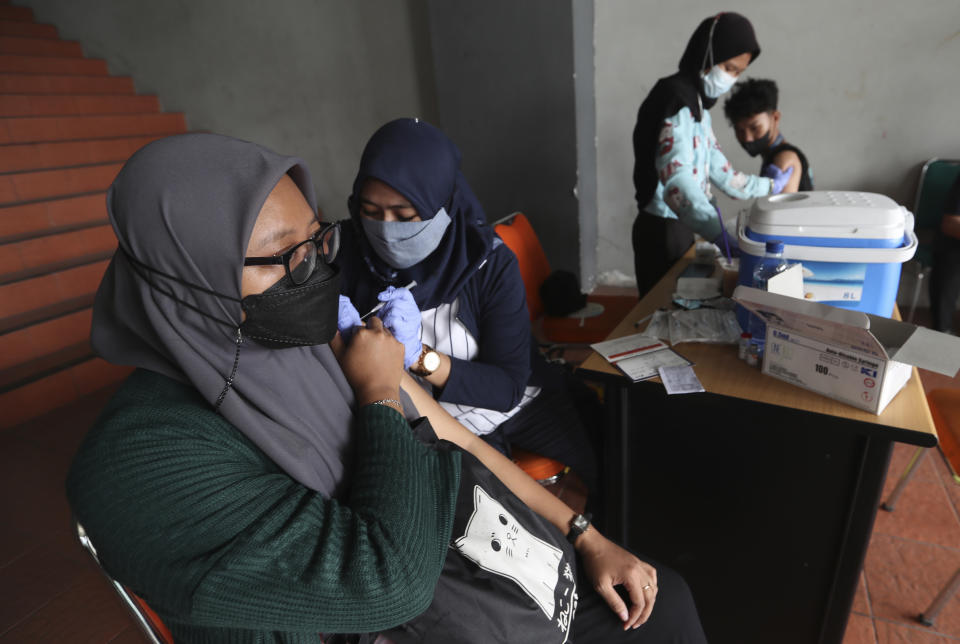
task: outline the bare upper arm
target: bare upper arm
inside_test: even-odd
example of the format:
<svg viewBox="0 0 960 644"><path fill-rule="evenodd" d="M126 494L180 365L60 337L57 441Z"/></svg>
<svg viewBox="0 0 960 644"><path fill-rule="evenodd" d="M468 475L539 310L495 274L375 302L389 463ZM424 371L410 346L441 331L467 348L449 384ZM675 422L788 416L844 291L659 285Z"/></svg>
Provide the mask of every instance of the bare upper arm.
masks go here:
<svg viewBox="0 0 960 644"><path fill-rule="evenodd" d="M793 172L782 192L797 192L802 178L802 165L798 154L792 150L785 150L776 154L773 159L773 163L784 171L788 168L793 167Z"/></svg>

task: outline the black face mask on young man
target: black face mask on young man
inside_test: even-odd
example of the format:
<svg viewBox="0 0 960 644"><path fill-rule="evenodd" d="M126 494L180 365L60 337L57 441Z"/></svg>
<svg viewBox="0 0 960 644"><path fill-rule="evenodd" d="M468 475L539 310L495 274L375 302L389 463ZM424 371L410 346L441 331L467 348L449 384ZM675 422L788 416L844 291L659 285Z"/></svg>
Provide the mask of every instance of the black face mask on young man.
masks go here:
<svg viewBox="0 0 960 644"><path fill-rule="evenodd" d="M771 146L771 141L770 132L768 131L764 136L741 144L744 150L752 157L754 157L766 151Z"/></svg>
<svg viewBox="0 0 960 644"><path fill-rule="evenodd" d="M279 348L328 344L336 334L339 305L340 273L337 267L320 262L306 282L296 286L290 277L286 276L262 293L244 297L240 303L247 316L240 328L242 335L268 348Z"/></svg>

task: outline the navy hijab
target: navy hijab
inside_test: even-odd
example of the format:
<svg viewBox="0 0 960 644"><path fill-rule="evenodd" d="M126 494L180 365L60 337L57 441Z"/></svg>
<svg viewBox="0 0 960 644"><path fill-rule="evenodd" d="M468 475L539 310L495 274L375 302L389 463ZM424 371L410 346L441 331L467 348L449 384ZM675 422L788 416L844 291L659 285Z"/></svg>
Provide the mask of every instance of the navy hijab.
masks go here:
<svg viewBox="0 0 960 644"><path fill-rule="evenodd" d="M494 233L488 224L482 207L460 171L461 155L454 143L435 127L419 119L404 118L389 122L375 132L364 149L348 203L353 225L343 226L343 249L338 258L342 274L342 287L362 315L375 304L377 294L389 285L404 286L414 279L418 284L411 292L421 310L428 310L455 299L493 247ZM364 181L373 178L385 183L405 197L423 220L431 219L444 207L452 220L436 249L424 260L406 269L395 269L389 266L373 251L363 232L359 200Z"/></svg>

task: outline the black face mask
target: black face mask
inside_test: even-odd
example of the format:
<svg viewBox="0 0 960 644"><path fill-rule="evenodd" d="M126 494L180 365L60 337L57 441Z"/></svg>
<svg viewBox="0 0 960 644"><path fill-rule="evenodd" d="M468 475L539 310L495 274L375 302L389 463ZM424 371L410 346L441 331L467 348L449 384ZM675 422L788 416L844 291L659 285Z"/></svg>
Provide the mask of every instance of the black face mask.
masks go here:
<svg viewBox="0 0 960 644"><path fill-rule="evenodd" d="M769 130L762 138L757 138L752 141L743 143L741 144L745 151L752 157L754 157L760 154L769 148L771 143Z"/></svg>
<svg viewBox="0 0 960 644"><path fill-rule="evenodd" d="M330 342L336 334L339 307L340 273L337 267L320 263L305 284L296 286L287 275L262 293L244 297L240 303L247 316L240 328L243 335L268 348L278 348L321 345Z"/></svg>

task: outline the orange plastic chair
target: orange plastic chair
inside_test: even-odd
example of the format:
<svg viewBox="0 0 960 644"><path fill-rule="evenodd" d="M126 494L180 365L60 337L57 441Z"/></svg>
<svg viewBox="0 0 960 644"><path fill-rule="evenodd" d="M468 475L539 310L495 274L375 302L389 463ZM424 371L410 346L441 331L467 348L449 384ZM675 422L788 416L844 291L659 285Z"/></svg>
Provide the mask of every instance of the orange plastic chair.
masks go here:
<svg viewBox="0 0 960 644"><path fill-rule="evenodd" d="M960 484L960 389L935 389L927 393L927 400L938 437L938 447L949 467L955 482ZM918 616L919 622L932 627L935 619L946 604L960 588L960 568L952 577L924 612ZM920 463L928 452L928 448L920 447L914 454L891 494L881 507L892 512L898 499Z"/></svg>
<svg viewBox="0 0 960 644"><path fill-rule="evenodd" d="M589 295L587 308L564 317L544 316L544 308L539 293L540 287L551 273L551 267L533 227L523 213L517 212L494 223L494 230L517 257L526 292L528 310L531 321L541 320L543 335L551 343L586 344L603 341L638 301L635 297Z"/></svg>
<svg viewBox="0 0 960 644"><path fill-rule="evenodd" d="M156 613L139 597L109 575L102 567L94 545L80 523L75 521L76 534L80 543L93 559L101 573L105 576L119 596L127 609L151 644L174 644L172 634Z"/></svg>
<svg viewBox="0 0 960 644"><path fill-rule="evenodd" d="M550 485L557 482L570 471L569 467L557 460L518 448L511 448L512 460L526 473L542 485Z"/></svg>

